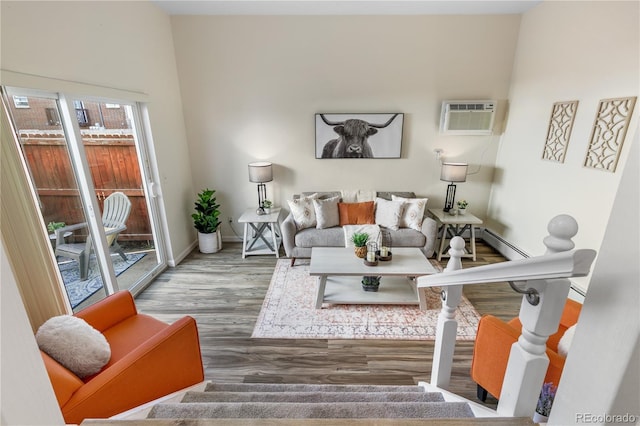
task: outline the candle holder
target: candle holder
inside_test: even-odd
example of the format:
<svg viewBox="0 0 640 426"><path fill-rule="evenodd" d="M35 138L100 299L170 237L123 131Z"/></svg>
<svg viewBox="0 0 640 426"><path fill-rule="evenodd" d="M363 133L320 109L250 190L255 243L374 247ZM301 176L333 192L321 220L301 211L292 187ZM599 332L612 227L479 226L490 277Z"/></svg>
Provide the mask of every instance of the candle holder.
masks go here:
<svg viewBox="0 0 640 426"><path fill-rule="evenodd" d="M367 253L364 259L364 261L365 265L370 266L376 266L378 263L377 255L378 247L377 243L373 241L369 241L366 245Z"/></svg>
<svg viewBox="0 0 640 426"><path fill-rule="evenodd" d="M392 258L392 245L391 234L385 230L381 230L381 244L380 248L377 252L377 257L379 261L390 261Z"/></svg>

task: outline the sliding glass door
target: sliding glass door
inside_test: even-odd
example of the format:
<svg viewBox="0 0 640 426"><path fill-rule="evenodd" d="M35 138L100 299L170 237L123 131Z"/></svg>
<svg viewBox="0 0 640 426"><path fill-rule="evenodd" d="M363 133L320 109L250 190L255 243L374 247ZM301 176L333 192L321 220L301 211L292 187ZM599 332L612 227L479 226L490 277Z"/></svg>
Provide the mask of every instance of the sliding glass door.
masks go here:
<svg viewBox="0 0 640 426"><path fill-rule="evenodd" d="M26 171L31 179L40 210L60 272L61 282L73 310L77 311L120 289L129 289L135 294L166 266L157 220L155 200L148 196L148 187L151 182L138 104L104 99L84 98L7 87L4 99L11 114Z"/></svg>

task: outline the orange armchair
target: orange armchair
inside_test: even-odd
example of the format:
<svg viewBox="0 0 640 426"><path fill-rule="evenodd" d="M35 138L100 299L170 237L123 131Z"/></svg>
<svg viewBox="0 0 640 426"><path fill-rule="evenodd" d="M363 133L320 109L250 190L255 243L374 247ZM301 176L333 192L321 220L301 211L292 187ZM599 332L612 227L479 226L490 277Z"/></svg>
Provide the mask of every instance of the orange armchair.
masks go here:
<svg viewBox="0 0 640 426"><path fill-rule="evenodd" d="M482 401L486 400L487 392L499 399L501 391L511 347L518 339L521 333L522 325L517 317L506 323L491 315L481 317L477 332L471 368L471 376L478 386L478 398ZM546 353L550 361L544 382L551 382L556 386L558 386L565 361L564 357L558 354L558 343L567 329L577 323L582 305L572 300L568 299L561 318L558 331L547 339L547 349Z"/></svg>
<svg viewBox="0 0 640 426"><path fill-rule="evenodd" d="M104 335L111 347L111 359L98 374L81 379L45 353L41 353L59 405L66 422L80 424L84 418L106 418L203 381L204 377L197 327L194 319L186 316L170 325L146 315L138 313L131 295L128 291L122 291L108 297L76 314Z"/></svg>

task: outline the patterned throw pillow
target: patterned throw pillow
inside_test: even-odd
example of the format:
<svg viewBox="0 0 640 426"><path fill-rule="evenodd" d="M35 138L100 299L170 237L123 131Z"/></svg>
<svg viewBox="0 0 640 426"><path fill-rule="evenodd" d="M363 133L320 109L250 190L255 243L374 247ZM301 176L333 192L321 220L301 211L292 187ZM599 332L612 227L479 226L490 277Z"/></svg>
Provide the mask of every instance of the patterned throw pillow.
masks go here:
<svg viewBox="0 0 640 426"><path fill-rule="evenodd" d="M326 199L312 199L315 211L317 223L316 228L319 229L323 229L333 227L339 225L339 216L338 203L341 198L336 196Z"/></svg>
<svg viewBox="0 0 640 426"><path fill-rule="evenodd" d="M313 200L318 198L318 194L312 194L312 195L291 200L287 200L289 207L298 231L304 229L312 227L316 227L317 223L315 212L315 208L313 204Z"/></svg>
<svg viewBox="0 0 640 426"><path fill-rule="evenodd" d="M427 198L405 198L393 195L392 196L392 201L401 201L405 202L403 213L399 225L400 229L404 227L414 229L421 232L426 205L428 200Z"/></svg>
<svg viewBox="0 0 640 426"><path fill-rule="evenodd" d="M375 211L375 222L379 225L393 230L397 230L399 229L405 202L397 200L393 201L386 200L382 198L377 198L375 202L376 206Z"/></svg>

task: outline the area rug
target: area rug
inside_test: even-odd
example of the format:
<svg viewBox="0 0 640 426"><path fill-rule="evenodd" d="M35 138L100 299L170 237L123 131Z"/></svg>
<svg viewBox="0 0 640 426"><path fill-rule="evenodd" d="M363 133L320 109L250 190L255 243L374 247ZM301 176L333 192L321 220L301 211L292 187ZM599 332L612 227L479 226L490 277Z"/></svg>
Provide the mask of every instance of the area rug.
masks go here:
<svg viewBox="0 0 640 426"><path fill-rule="evenodd" d="M74 308L103 288L103 281L95 258L92 254L89 265L89 274L86 280L80 280L80 274L78 262L74 260L66 262L59 263L59 269L61 273L67 294L72 308ZM111 257L113 264L116 276L118 276L132 266L146 255L146 253L127 253L128 260L124 261L118 254Z"/></svg>
<svg viewBox="0 0 640 426"><path fill-rule="evenodd" d="M253 338L328 339L387 339L410 340L435 340L436 326L441 307L439 288L425 290L429 310L422 311L415 305L324 305L323 309L315 309L315 300L317 292L318 278L310 276L308 262L290 267L290 259L279 259L252 334ZM474 340L480 315L464 296L456 312L456 318L458 322L457 340Z"/></svg>

